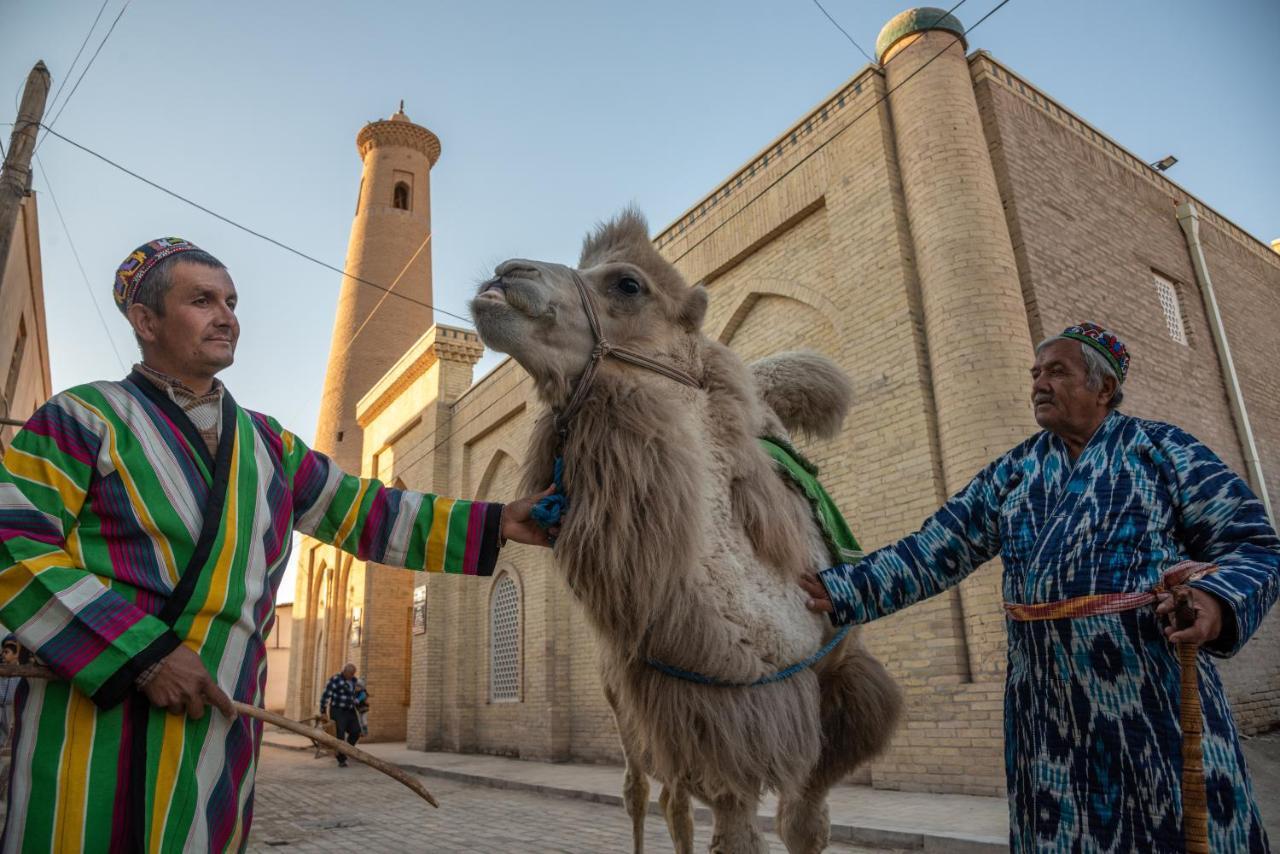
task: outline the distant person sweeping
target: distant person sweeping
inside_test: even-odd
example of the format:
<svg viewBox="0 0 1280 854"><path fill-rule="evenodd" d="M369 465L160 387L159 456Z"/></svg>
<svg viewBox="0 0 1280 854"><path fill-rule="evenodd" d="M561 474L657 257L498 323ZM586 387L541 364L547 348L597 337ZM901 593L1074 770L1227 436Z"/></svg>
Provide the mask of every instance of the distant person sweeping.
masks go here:
<svg viewBox="0 0 1280 854"><path fill-rule="evenodd" d="M232 364L239 333L237 291L223 263L184 239L154 239L130 253L114 275L114 299L135 333L143 358L126 379L85 384L52 397L12 440L0 469L0 620L63 681L28 680L17 689L13 779L3 851L223 851L243 848L253 812L253 773L262 724L230 715L230 699L260 706L266 678L266 635L273 622L275 596L295 529L376 563L475 576L491 575L503 539L545 545L545 532L528 521L531 498L504 506L395 489L345 474L268 416L241 408L215 375ZM206 703L224 712L206 716Z"/></svg>
<svg viewBox="0 0 1280 854"><path fill-rule="evenodd" d="M360 718L358 693L364 691L355 676L357 669L353 663L349 663L344 666L343 670L333 675L328 681L320 699L319 710L322 718L327 716L334 722L336 729L336 737L355 746L363 732ZM347 767L347 758L339 752L335 757L339 767Z"/></svg>

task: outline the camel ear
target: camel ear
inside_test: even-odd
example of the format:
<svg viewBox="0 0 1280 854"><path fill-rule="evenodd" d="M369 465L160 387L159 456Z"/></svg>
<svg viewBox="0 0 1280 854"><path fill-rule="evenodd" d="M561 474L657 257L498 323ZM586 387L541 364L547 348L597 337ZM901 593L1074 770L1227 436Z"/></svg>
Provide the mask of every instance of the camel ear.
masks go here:
<svg viewBox="0 0 1280 854"><path fill-rule="evenodd" d="M691 289L682 306L679 319L683 326L690 331L698 331L702 325L708 305L708 294L706 288L700 284Z"/></svg>

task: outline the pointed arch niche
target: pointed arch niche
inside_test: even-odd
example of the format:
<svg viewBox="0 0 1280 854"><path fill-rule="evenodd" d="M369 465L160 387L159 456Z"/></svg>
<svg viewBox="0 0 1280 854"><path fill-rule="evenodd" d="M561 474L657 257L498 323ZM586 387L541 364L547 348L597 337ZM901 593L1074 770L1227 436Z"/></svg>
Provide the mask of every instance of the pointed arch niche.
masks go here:
<svg viewBox="0 0 1280 854"><path fill-rule="evenodd" d="M731 310L720 316L725 319L718 329L708 329L708 334L731 348L748 362L779 351L802 348L831 353L835 351L839 333L836 324L837 310L833 302L819 291L805 285L783 280L753 278L735 288L730 284Z"/></svg>
<svg viewBox="0 0 1280 854"><path fill-rule="evenodd" d="M473 500L482 501L509 501L516 497L520 477L519 466L514 455L506 449L498 448L492 452L477 483Z"/></svg>

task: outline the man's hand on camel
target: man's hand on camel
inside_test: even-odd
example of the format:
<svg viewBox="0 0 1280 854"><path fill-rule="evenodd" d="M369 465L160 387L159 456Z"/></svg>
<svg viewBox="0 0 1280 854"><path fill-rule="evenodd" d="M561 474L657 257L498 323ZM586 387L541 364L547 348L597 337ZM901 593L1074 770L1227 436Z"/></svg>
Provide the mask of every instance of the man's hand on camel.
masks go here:
<svg viewBox="0 0 1280 854"><path fill-rule="evenodd" d="M805 605L809 610L820 613L833 613L833 606L826 590L816 575L810 573L802 576L799 582L809 597Z"/></svg>
<svg viewBox="0 0 1280 854"><path fill-rule="evenodd" d="M215 706L228 717L234 717L232 701L215 683L199 655L184 645L180 645L162 660L156 672L141 690L153 705L167 709L171 714L188 716L196 720L203 717L206 703Z"/></svg>
<svg viewBox="0 0 1280 854"><path fill-rule="evenodd" d="M553 484L542 492L504 505L501 520L501 534L504 539L528 545L551 546L549 538L558 535L559 531L558 525L548 529L541 528L532 518L532 511L535 504L542 499L551 495L556 491Z"/></svg>

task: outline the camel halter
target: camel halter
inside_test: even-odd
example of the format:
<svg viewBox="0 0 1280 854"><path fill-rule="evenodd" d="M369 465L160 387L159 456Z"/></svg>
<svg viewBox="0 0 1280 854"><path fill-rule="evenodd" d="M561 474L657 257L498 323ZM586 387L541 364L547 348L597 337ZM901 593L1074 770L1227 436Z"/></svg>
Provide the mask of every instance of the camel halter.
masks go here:
<svg viewBox="0 0 1280 854"><path fill-rule="evenodd" d="M605 338L588 288L576 270L569 268L572 278L580 296L586 317L595 343L587 366L579 380L568 402L555 418L555 426L562 439L567 435L569 424L582 406L593 383L601 362L609 356L656 373L693 388L701 388L701 383L689 374L677 368L631 350L613 345Z"/></svg>
<svg viewBox="0 0 1280 854"><path fill-rule="evenodd" d="M593 384L601 362L609 356L649 370L693 388L700 389L703 385L691 375L677 368L631 350L613 345L605 337L589 290L576 270L568 268L581 300L594 342L589 361L564 408L555 414L554 426L560 439L552 472L556 492L538 501L530 513L535 522L545 530L559 524L567 507L563 489L563 453L571 422L581 408Z"/></svg>

